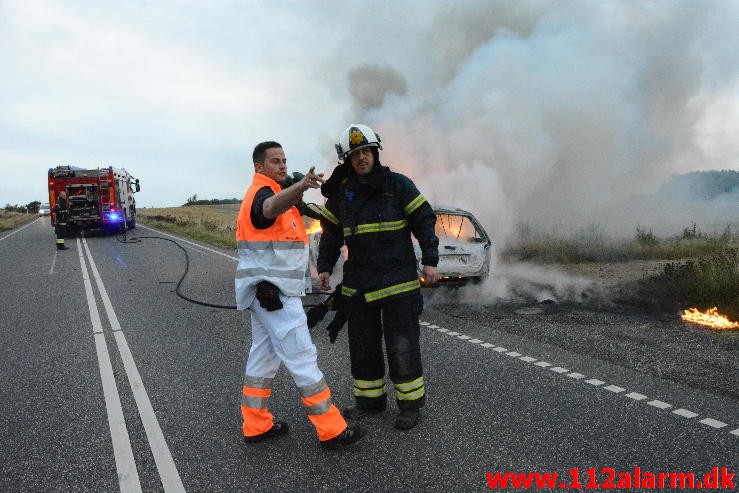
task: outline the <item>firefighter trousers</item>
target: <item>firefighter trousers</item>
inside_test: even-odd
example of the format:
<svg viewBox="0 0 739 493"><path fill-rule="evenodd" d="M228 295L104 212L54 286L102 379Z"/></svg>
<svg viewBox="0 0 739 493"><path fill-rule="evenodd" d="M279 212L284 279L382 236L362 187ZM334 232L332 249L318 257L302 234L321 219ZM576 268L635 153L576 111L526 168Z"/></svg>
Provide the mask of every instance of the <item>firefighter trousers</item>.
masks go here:
<svg viewBox="0 0 739 493"><path fill-rule="evenodd" d="M309 334L305 312L300 297L279 295L284 308L267 312L256 299L250 305L252 336L252 343L246 365L241 405L244 436L255 436L267 431L273 426L273 417L267 408L272 388L272 382L281 364L285 364L296 385L309 418L316 429L319 440L324 441L338 436L348 426L338 410L333 404L330 391L317 364L317 352Z"/></svg>
<svg viewBox="0 0 739 493"><path fill-rule="evenodd" d="M386 408L387 394L384 378L385 372L383 350L383 337L386 348L390 379L393 383L397 405L400 410L414 410L422 408L426 400L420 349L420 327L418 318L423 308L423 299L419 290L409 295L368 303L360 296L345 301L345 310L348 321L348 333L352 374L354 381L354 395L356 404L360 407L372 411L378 411Z"/></svg>
<svg viewBox="0 0 739 493"><path fill-rule="evenodd" d="M56 239L56 243L57 249L64 249L65 245L66 228L66 224L57 223L55 227Z"/></svg>

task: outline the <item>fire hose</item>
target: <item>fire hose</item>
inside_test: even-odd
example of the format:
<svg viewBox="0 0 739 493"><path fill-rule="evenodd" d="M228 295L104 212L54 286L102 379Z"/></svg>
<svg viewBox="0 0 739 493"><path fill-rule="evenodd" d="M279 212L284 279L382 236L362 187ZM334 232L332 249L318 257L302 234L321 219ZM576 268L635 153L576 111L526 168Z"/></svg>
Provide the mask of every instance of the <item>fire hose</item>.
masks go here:
<svg viewBox="0 0 739 493"><path fill-rule="evenodd" d="M341 330L346 322L346 317L343 310L343 301L341 295L341 284L339 284L334 291L326 299L319 303L314 305L302 305L306 308L310 308L306 314L307 318L308 326L311 329L321 321L323 320L329 311L337 311L333 320L326 328L329 334L330 342L334 344L340 330ZM176 295L187 302L203 306L221 309L237 309L236 305L221 305L193 299L185 295L181 291L181 286L188 273L190 264L189 254L186 249L175 240L159 236L142 236L127 238L126 231L124 229L116 235L116 240L122 243L131 244L140 243L144 239L154 239L166 241L173 243L184 253L185 259L185 269L177 283L175 291Z"/></svg>

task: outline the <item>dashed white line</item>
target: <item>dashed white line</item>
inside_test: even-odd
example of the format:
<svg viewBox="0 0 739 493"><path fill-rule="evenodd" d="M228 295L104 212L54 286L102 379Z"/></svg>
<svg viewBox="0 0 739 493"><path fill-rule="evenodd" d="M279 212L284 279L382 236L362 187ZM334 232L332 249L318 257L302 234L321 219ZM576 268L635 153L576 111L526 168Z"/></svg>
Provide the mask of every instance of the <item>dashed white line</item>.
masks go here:
<svg viewBox="0 0 739 493"><path fill-rule="evenodd" d="M671 407L672 407L672 405L658 400L654 400L647 402L648 405L661 409L667 409Z"/></svg>
<svg viewBox="0 0 739 493"><path fill-rule="evenodd" d="M647 399L647 396L639 393L633 392L628 393L624 396L626 397L637 401L641 401Z"/></svg>
<svg viewBox="0 0 739 493"><path fill-rule="evenodd" d="M699 422L714 428L722 428L728 426L727 423L722 422L711 418L706 418L702 420Z"/></svg>
<svg viewBox="0 0 739 493"><path fill-rule="evenodd" d="M605 387L603 387L604 389L614 393L620 393L625 391L627 389L614 385L609 385Z"/></svg>
<svg viewBox="0 0 739 493"><path fill-rule="evenodd" d="M531 363L542 368L547 368L554 373L565 374L570 378L577 380L585 379L586 375L568 369L545 361L539 361L531 356L524 356L519 352L471 337L421 320L420 325L429 327L446 334L486 348L491 348L496 352L505 354L527 363ZM612 384L601 387L608 391L639 402L649 399L646 395L636 392L630 392L623 394L627 389ZM703 418L700 423L713 428L720 429L728 426L728 424L712 418ZM662 410L672 408L672 404L655 399L645 402L648 405ZM690 419L699 416L699 414L689 410L680 408L671 413ZM592 386L599 387L607 383L594 377L583 381ZM739 437L739 428L728 432Z"/></svg>
<svg viewBox="0 0 739 493"><path fill-rule="evenodd" d="M686 418L693 418L699 415L697 413L684 409L680 408L672 412L675 414Z"/></svg>

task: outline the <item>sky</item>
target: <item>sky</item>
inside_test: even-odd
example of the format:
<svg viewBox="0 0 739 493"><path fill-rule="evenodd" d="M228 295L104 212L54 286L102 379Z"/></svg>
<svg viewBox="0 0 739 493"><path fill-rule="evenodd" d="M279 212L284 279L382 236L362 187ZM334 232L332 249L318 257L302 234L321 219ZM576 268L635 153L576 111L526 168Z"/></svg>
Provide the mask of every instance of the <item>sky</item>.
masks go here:
<svg viewBox="0 0 739 493"><path fill-rule="evenodd" d="M494 0L359 2L136 0L125 2L73 0L0 0L0 175L0 205L45 201L47 169L59 165L124 167L141 182L138 207L178 206L195 194L200 198L241 198L252 177L251 151L258 142L277 139L284 146L290 171L306 171L311 165L329 174L336 164L335 142L350 122L370 125L383 139L382 163L411 177L433 205L457 206L474 212L494 238L510 238L524 225L555 230L603 228L627 234L636 227L677 228L694 222L739 223L739 196L724 198L715 204L655 203L646 199L673 175L702 170L739 169L739 0L559 0ZM320 196L308 194L306 199L320 203Z"/></svg>

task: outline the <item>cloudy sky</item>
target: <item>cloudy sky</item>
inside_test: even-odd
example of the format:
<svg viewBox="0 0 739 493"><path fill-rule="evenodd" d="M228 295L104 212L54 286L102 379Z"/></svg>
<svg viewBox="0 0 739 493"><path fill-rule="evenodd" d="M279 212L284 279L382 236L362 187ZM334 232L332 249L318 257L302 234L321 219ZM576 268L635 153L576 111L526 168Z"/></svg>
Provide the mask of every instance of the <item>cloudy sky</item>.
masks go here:
<svg viewBox="0 0 739 493"><path fill-rule="evenodd" d="M698 170L739 169L739 0L589 1L484 0L367 2L354 0L311 2L293 1L177 0L112 2L79 0L0 0L0 174L0 205L45 201L46 170L57 165L126 167L141 182L138 206L178 206L195 193L200 198L240 198L252 177L251 150L261 140L279 140L285 148L291 171L306 171L311 164L329 173L335 164L334 141L352 121L371 125L383 138L382 163L411 176L432 203L472 209L495 234L506 236L522 222L597 224L613 222L632 229L635 221L662 221L659 212L636 219L632 197L652 193L672 175ZM739 221L730 202L725 209L708 207L713 220ZM688 226L690 211L676 222Z"/></svg>

